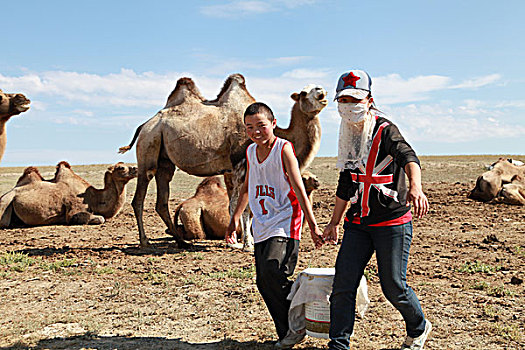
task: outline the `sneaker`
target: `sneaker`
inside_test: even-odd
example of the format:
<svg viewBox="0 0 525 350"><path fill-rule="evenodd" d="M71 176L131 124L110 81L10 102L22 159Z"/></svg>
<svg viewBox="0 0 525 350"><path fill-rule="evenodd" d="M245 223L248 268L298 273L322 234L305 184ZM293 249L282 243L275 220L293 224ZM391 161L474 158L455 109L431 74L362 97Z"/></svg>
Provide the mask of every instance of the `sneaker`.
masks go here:
<svg viewBox="0 0 525 350"><path fill-rule="evenodd" d="M418 337L414 338L407 336L404 342L401 347L401 350L409 349L412 350L422 350L424 346L424 344L432 328L432 323L431 325L430 321L426 320L424 332Z"/></svg>
<svg viewBox="0 0 525 350"><path fill-rule="evenodd" d="M287 334L284 338L276 342L274 346L277 349L290 349L294 347L295 345L300 343L304 341L305 339L306 333L304 330L300 333L294 333L290 331Z"/></svg>

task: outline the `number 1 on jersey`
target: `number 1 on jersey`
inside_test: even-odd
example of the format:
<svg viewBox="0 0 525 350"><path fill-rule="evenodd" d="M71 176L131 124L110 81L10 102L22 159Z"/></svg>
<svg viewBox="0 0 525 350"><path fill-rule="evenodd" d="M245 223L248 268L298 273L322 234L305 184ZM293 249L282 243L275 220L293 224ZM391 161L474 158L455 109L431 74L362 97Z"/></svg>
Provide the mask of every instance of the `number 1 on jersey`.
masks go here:
<svg viewBox="0 0 525 350"><path fill-rule="evenodd" d="M259 203L261 206L262 210L262 214L264 215L268 214L268 212L265 207L264 204L265 199L261 199L259 202Z"/></svg>

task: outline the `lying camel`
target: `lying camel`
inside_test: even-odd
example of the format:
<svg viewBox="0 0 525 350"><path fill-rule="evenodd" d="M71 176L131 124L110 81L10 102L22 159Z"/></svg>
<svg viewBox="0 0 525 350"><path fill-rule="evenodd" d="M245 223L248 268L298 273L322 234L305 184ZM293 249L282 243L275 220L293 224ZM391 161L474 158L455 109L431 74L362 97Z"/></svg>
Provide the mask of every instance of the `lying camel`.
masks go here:
<svg viewBox="0 0 525 350"><path fill-rule="evenodd" d="M230 219L228 207L229 200L227 192L221 185L219 176L205 178L198 186L195 195L181 203L176 209L174 215L174 224L184 240L205 239L224 239L225 235ZM302 177L309 200L312 201L312 192L320 186L316 176L308 171L304 171ZM182 224L178 225L179 217Z"/></svg>
<svg viewBox="0 0 525 350"><path fill-rule="evenodd" d="M484 173L477 179L475 187L467 197L471 199L487 202L496 198L503 185L511 182L515 175L525 178L525 166L519 166L515 165L508 160L501 157L499 160L491 165L492 169Z"/></svg>
<svg viewBox="0 0 525 350"><path fill-rule="evenodd" d="M511 182L511 183L503 185L501 190L498 194L497 200L501 201L504 203L516 205L525 205L525 178L518 175L515 175Z"/></svg>
<svg viewBox="0 0 525 350"><path fill-rule="evenodd" d="M226 189L221 186L220 176L214 176L204 179L198 186L194 196L181 203L176 209L174 215L174 224L182 235L183 239L189 240L198 239L223 239L228 226L230 217L228 207L229 200ZM179 217L183 225L178 225Z"/></svg>
<svg viewBox="0 0 525 350"><path fill-rule="evenodd" d="M233 189L229 190L231 211L235 206L238 190L243 180L245 169L245 149L251 143L244 130L243 115L246 108L255 101L246 88L244 76L237 74L229 76L216 99L211 101L204 99L190 78L179 79L164 108L138 128L136 152L138 167L137 188L132 202L139 232L140 245L144 247L150 245L144 230L143 217L143 207L148 185L152 178L156 178L157 192L156 210L167 227L167 232L173 235L181 247L185 242L178 235L170 216L168 205L169 193L169 184L177 167L189 174L204 177L229 173L232 178ZM309 85L299 93L291 94L294 102L289 129L276 128L275 134L292 142L295 148L300 167L303 170L313 159L319 148L321 133L319 113L327 105L326 92L322 87ZM248 250L254 245L249 229L246 212L243 217L244 247ZM123 153L132 146L133 142L129 146L119 149Z"/></svg>
<svg viewBox="0 0 525 350"><path fill-rule="evenodd" d="M15 93L8 94L4 93L0 88L0 163L4 153L7 141L6 130L6 124L9 119L13 116L17 115L26 111L29 109L30 100L26 98L23 94L13 94Z"/></svg>
<svg viewBox="0 0 525 350"><path fill-rule="evenodd" d="M75 173L67 162L61 162L57 165L55 176L52 180L47 181L40 174L37 168L31 167L26 168L13 189L4 194L0 199L0 228L6 228L11 227L20 222L26 225L33 226L60 224L72 225L77 224L103 224L105 220L114 216L119 212L125 202L125 186L127 182L136 176L136 168L127 166L120 162L108 168L104 177L104 189L96 189Z"/></svg>
<svg viewBox="0 0 525 350"><path fill-rule="evenodd" d="M302 177L303 183L305 187L305 190L311 205L313 205L313 191L319 188L320 184L316 175L315 175L309 171L303 171L301 175Z"/></svg>
<svg viewBox="0 0 525 350"><path fill-rule="evenodd" d="M310 203L313 207L313 191L319 188L320 184L316 175L315 175L309 171L303 171L301 175L307 196ZM303 230L305 230L306 229L305 224L305 218L303 218Z"/></svg>

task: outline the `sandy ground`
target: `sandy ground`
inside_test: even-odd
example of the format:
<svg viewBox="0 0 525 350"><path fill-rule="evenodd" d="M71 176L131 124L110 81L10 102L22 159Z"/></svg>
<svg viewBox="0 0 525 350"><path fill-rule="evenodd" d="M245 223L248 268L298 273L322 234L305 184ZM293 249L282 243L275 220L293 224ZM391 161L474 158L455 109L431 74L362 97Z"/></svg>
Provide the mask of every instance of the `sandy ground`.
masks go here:
<svg viewBox="0 0 525 350"><path fill-rule="evenodd" d="M195 243L191 249L181 250L164 232L165 228L154 210L154 186L150 187L146 203L145 228L154 245L152 250L139 250L135 220L130 204L135 185L133 180L128 186L128 201L121 213L101 226L52 226L0 230L0 330L0 349L271 349L276 337L270 317L255 286L252 254L227 248L222 241L207 240ZM525 208L501 204L479 203L465 198L477 176L484 171L483 166L496 160L498 156L458 156L454 157L422 157L424 187L431 205L431 211L425 218L414 221L414 236L408 270L408 281L420 299L425 313L435 326L425 348L432 349L524 349L525 303L523 277L525 262ZM370 307L363 319L357 320L352 349L397 349L405 336L404 325L399 314L381 294L374 257L367 268ZM334 158L316 158L310 170L319 176L322 186L314 195L315 216L322 227L328 222L333 205L337 175ZM304 234L296 274L308 267L333 267L338 246L328 246L315 251L309 235ZM192 195L200 179L178 172L172 181L171 210L182 200ZM72 166L81 175L97 186L101 185L105 165ZM4 192L12 187L23 168L0 168L0 189ZM308 337L297 349L320 349L326 347L327 340ZM53 168L41 168L45 177L52 177Z"/></svg>

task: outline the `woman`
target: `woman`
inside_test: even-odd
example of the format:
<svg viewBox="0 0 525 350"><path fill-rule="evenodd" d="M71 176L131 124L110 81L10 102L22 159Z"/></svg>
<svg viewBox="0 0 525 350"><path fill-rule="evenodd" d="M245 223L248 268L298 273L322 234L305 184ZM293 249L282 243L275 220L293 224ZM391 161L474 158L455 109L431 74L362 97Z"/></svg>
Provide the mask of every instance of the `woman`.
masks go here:
<svg viewBox="0 0 525 350"><path fill-rule="evenodd" d="M324 240L336 244L338 236L338 227L346 211L343 238L336 262L336 269L330 303L331 320L329 349L348 349L350 336L354 328L356 292L366 266L375 250L382 292L402 315L406 324L407 336L401 349L422 349L432 326L424 316L418 299L413 291L406 283L406 272L410 245L412 238L412 222L411 203L416 217L420 218L427 213L429 205L421 185L421 172L419 160L410 145L406 142L396 126L391 122L375 107L371 93L371 80L368 74L361 70L353 70L340 76L336 90L336 98L341 121L337 167L341 170L336 195L336 202L332 217L323 234ZM408 189L405 182L405 172L409 181ZM349 201L351 206L346 212Z"/></svg>

